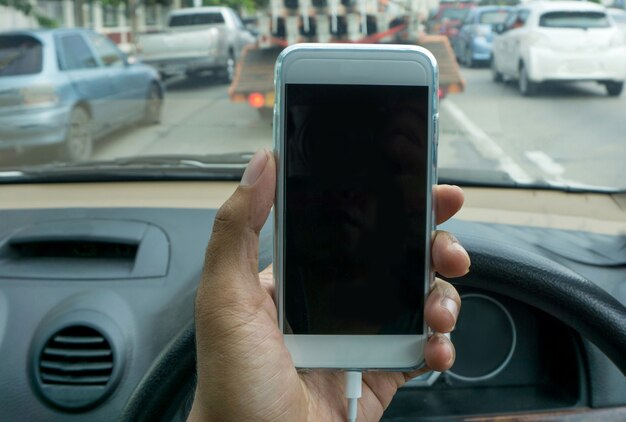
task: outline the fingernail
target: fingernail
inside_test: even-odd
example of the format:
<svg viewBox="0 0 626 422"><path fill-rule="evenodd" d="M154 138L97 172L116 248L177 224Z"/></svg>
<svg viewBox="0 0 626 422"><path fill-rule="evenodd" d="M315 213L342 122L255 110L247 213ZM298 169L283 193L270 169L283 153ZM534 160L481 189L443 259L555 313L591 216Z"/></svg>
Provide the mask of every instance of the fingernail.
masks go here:
<svg viewBox="0 0 626 422"><path fill-rule="evenodd" d="M440 306L449 311L455 319L457 318L459 310L457 303L452 299L448 297L444 297L440 302Z"/></svg>
<svg viewBox="0 0 626 422"><path fill-rule="evenodd" d="M263 149L256 152L251 159L246 168L242 177L240 184L242 186L249 186L254 184L258 179L262 173L267 163L268 159L267 151Z"/></svg>
<svg viewBox="0 0 626 422"><path fill-rule="evenodd" d="M456 355L456 351L454 347L450 346L450 357L448 360L447 364L448 368L451 368L455 361Z"/></svg>
<svg viewBox="0 0 626 422"><path fill-rule="evenodd" d="M449 246L450 250L454 252L459 252L463 254L465 256L467 268L469 268L471 264L471 261L468 253L458 241L453 241Z"/></svg>

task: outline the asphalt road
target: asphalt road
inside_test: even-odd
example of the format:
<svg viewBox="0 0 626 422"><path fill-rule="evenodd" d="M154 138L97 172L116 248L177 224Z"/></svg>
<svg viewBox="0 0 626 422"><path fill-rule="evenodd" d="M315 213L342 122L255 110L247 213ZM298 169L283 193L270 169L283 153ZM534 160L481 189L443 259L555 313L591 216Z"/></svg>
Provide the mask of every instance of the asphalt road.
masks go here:
<svg viewBox="0 0 626 422"><path fill-rule="evenodd" d="M490 166L506 171L512 178L522 182L529 180L546 180L550 182L626 188L626 93L617 98L608 97L603 86L593 83L583 83L547 86L533 99L520 96L515 83L493 83L489 69L462 69L466 84L466 92L449 96L441 105L440 166L483 168Z"/></svg>
<svg viewBox="0 0 626 422"><path fill-rule="evenodd" d="M211 154L254 151L260 148L272 148L272 128L268 122L261 120L257 112L246 104L232 103L227 94L228 86L214 81L208 77L194 80L183 79L168 83L161 124L148 127L131 127L108 136L97 144L92 158L106 160L124 156L174 154Z"/></svg>
<svg viewBox="0 0 626 422"><path fill-rule="evenodd" d="M486 170L500 170L514 180L521 183L546 180L555 184L578 184L626 188L626 92L619 98L608 98L603 86L591 83L545 87L537 97L524 98L518 92L514 83L493 83L488 68L462 69L466 84L466 92L451 95L441 102L439 168ZM148 127L133 126L110 135L97 143L93 158L100 160L139 155L178 154L200 154L251 151L272 145L272 130L268 122L261 119L257 112L244 103L234 104L228 98L226 85L205 79L169 81L161 124Z"/></svg>

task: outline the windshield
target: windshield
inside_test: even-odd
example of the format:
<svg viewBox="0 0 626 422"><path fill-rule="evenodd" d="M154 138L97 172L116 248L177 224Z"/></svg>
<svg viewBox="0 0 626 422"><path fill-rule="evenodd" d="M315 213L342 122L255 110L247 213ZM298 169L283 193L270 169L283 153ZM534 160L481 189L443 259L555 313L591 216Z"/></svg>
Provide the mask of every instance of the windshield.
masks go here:
<svg viewBox="0 0 626 422"><path fill-rule="evenodd" d="M487 24L492 25L502 23L506 20L507 14L507 10L502 10L498 11L494 11L484 12L480 14L479 22L482 24Z"/></svg>
<svg viewBox="0 0 626 422"><path fill-rule="evenodd" d="M466 16L468 12L468 8L447 8L442 11L441 18L443 19L458 20L462 20Z"/></svg>
<svg viewBox="0 0 626 422"><path fill-rule="evenodd" d="M552 12L543 14L540 19L540 26L551 28L605 28L611 26L605 13L599 12L571 12Z"/></svg>
<svg viewBox="0 0 626 422"><path fill-rule="evenodd" d="M289 0L251 2L232 0L229 7L191 7L192 2L107 0L78 2L54 0L31 0L29 8L0 5L0 181L7 183L34 180L167 179L194 178L236 181L254 150L273 147L274 63L285 46L301 41L405 43L422 45L434 54L439 64L439 138L438 165L441 181L462 184L520 188L626 190L625 95L622 90L626 72L624 37L617 27L606 31L574 31L562 39L537 32L515 30L538 25L548 28L603 28L614 25L601 9L587 11L545 10L530 2L506 11L495 9L500 2L485 2L477 11L481 25L501 24L502 33L485 35L487 30L445 31L430 16L461 20L473 9L465 4L442 5L419 1L378 1L375 11L356 2L344 2L333 12L328 1L301 2Z"/></svg>
<svg viewBox="0 0 626 422"><path fill-rule="evenodd" d="M223 23L225 21L220 13L199 13L195 14L185 14L171 17L169 23L170 27L184 26L203 25Z"/></svg>

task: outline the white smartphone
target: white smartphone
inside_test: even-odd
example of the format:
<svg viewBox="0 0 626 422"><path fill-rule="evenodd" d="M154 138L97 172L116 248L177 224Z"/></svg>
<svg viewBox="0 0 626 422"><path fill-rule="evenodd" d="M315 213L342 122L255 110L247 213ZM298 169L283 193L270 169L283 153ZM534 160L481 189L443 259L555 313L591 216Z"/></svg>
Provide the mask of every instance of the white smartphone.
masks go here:
<svg viewBox="0 0 626 422"><path fill-rule="evenodd" d="M274 267L279 323L296 368L408 370L422 366L428 333L423 314L425 298L432 280L430 246L434 227L432 187L436 182L436 141L438 72L435 58L422 47L404 45L298 44L283 50L276 63L276 100L274 112L274 142L278 166L275 211Z"/></svg>

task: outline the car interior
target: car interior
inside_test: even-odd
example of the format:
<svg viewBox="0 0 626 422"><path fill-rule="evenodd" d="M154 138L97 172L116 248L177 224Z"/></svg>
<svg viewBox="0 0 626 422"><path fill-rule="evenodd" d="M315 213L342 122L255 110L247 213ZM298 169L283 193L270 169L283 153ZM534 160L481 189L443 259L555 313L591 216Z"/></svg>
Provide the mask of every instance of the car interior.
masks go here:
<svg viewBox="0 0 626 422"><path fill-rule="evenodd" d="M2 267L0 299L2 303L2 415L9 420L113 420L185 420L193 394L195 366L193 320L194 296L215 211L234 189L237 183L223 181L130 181L126 182L19 184L2 186ZM473 259L470 274L453 282L463 297L462 317L452 336L459 358L449 373L424 375L402 388L385 414L384 421L528 414L543 420L556 413L583 420L621 420L625 415L626 367L624 313L625 237L618 232L624 226L626 195L556 191L536 189L502 189L465 185L466 204L459 216L443 226L459 237ZM271 263L272 228L270 219L261 233L260 268ZM70 364L84 357L88 363L78 368Z"/></svg>
<svg viewBox="0 0 626 422"><path fill-rule="evenodd" d="M271 115L275 97L258 88L249 97L233 95L235 84L241 81L243 59L228 66L238 66L232 86L222 75L181 73L166 80L156 69L141 63L141 51L123 51L133 34L122 10L86 1L83 26L110 38L105 44L119 56L115 73L86 41L85 52L97 58L92 68L79 67L69 76L58 65L48 77L31 68L26 76L5 65L24 52L0 43L0 421L186 421L197 385L194 314L195 298L216 213L237 186L254 151L272 147ZM446 97L440 99L438 183L461 186L466 202L458 214L438 228L453 233L468 252L472 263L468 275L450 280L463 298L459 321L450 335L456 349L456 360L450 371L425 373L402 386L385 412L382 421L626 421L626 184L623 114L626 94L610 96L594 80L537 87L534 97L521 96L511 78L492 80L490 65L459 68L444 34L431 34L451 57L440 69ZM153 36L165 31L148 17L164 17L176 2L141 6L139 31ZM274 227L271 215L260 232L259 272L272 263ZM89 130L97 119L86 104L95 104L124 123L97 137ZM100 93L85 98L77 88L67 100L53 78L63 78L63 86L92 89L91 70L108 83L97 87ZM74 139L88 151L60 161L56 148ZM42 124L36 114L63 105L64 114L50 114ZM272 89L273 55L269 72L254 74ZM462 82L448 90L444 74L459 74ZM34 37L58 29L19 29ZM0 31L12 29L3 19L4 2L0 2ZM44 144L56 127L58 145ZM259 12L259 28L262 22L270 24L272 18ZM132 100L136 114L121 108ZM107 18L118 26L88 20ZM58 26L81 27L58 19ZM119 98L107 100L117 86ZM73 8L62 13L75 20ZM60 10L65 1L45 10ZM429 12L426 6L420 16L425 21ZM71 121L77 110L83 119ZM42 15L43 5L32 9Z"/></svg>

